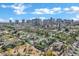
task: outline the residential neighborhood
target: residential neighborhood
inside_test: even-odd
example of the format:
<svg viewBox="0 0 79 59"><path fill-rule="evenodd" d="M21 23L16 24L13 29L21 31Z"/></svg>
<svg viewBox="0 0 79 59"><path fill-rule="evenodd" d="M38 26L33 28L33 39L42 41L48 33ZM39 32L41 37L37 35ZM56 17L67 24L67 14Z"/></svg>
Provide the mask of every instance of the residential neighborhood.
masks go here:
<svg viewBox="0 0 79 59"><path fill-rule="evenodd" d="M17 20L14 22L13 23L10 19L8 23L0 23L0 55L9 56L7 55L14 56L21 56L19 55L24 56L78 56L79 54L79 34L78 36L79 30L79 25L75 23L78 23L78 21L76 22L72 20L67 20L65 19L63 20L59 18L57 19L53 19L51 16L50 19L45 19L42 21L41 19L37 18L29 20L27 20L23 19L20 23L19 20Z"/></svg>

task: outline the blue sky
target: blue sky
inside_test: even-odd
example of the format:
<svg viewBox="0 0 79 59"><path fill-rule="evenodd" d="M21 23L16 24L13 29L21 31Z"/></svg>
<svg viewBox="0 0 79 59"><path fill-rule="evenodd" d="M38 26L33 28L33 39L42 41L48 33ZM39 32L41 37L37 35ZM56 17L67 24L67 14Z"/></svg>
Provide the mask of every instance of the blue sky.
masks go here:
<svg viewBox="0 0 79 59"><path fill-rule="evenodd" d="M24 19L28 19L37 18L35 17L43 19L52 17L57 19L58 18L67 19L71 19L78 20L79 18L79 4L77 3L0 3L0 20L1 22L6 21L12 20L13 21L17 19L20 20Z"/></svg>

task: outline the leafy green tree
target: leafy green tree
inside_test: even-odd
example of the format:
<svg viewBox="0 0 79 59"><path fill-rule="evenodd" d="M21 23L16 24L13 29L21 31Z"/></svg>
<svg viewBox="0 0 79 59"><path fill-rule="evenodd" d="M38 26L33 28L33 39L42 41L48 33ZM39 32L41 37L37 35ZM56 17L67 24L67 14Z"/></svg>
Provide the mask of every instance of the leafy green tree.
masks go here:
<svg viewBox="0 0 79 59"><path fill-rule="evenodd" d="M18 52L17 56L21 56L22 55Z"/></svg>
<svg viewBox="0 0 79 59"><path fill-rule="evenodd" d="M3 51L0 47L0 53L4 52Z"/></svg>
<svg viewBox="0 0 79 59"><path fill-rule="evenodd" d="M69 32L69 29L67 28L65 28L65 32Z"/></svg>

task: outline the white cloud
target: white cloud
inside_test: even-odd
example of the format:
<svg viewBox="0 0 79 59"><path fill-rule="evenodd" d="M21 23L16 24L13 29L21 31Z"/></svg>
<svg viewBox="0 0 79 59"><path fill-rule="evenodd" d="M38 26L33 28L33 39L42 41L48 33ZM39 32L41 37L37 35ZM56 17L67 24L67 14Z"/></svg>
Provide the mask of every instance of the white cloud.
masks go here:
<svg viewBox="0 0 79 59"><path fill-rule="evenodd" d="M23 3L15 3L17 4L9 5L1 5L2 8L12 8L14 13L18 15L25 14L26 14L26 11L23 11L27 8L32 6L30 5L25 6Z"/></svg>
<svg viewBox="0 0 79 59"><path fill-rule="evenodd" d="M34 14L51 14L64 13L62 12L67 13L77 13L78 12L79 14L79 6L72 6L68 7L64 7L64 8L59 7L55 7L48 9L50 8L40 8L36 9L32 12L29 13ZM33 5L29 5L25 6L24 3L16 3L12 5L1 5L2 8L12 8L14 13L18 15L24 14L28 13L24 10L27 8L32 6Z"/></svg>
<svg viewBox="0 0 79 59"><path fill-rule="evenodd" d="M46 17L38 17L43 20L44 19L46 19Z"/></svg>
<svg viewBox="0 0 79 59"><path fill-rule="evenodd" d="M50 9L51 11L56 12L60 12L61 10L61 8L59 7L55 8L57 7Z"/></svg>
<svg viewBox="0 0 79 59"><path fill-rule="evenodd" d="M50 14L59 13L61 10L61 8L57 7L56 8L52 8L52 9L45 8L35 9L35 11L31 13L34 14Z"/></svg>
<svg viewBox="0 0 79 59"><path fill-rule="evenodd" d="M79 15L76 15L76 17L72 18L74 21L78 21L79 19Z"/></svg>
<svg viewBox="0 0 79 59"><path fill-rule="evenodd" d="M13 8L15 13L18 15L22 14L26 14L26 12L24 11L26 7L25 8L24 4L15 4L10 7Z"/></svg>
<svg viewBox="0 0 79 59"><path fill-rule="evenodd" d="M9 19L0 18L0 22L9 22L9 20L13 20L11 21L14 22L14 20L11 16Z"/></svg>
<svg viewBox="0 0 79 59"><path fill-rule="evenodd" d="M70 8L65 8L62 10L66 11L70 11Z"/></svg>
<svg viewBox="0 0 79 59"><path fill-rule="evenodd" d="M74 13L79 12L79 7L77 6L72 6L68 8L64 8L63 11L68 12Z"/></svg>
<svg viewBox="0 0 79 59"><path fill-rule="evenodd" d="M6 21L4 19L0 18L0 22Z"/></svg>
<svg viewBox="0 0 79 59"><path fill-rule="evenodd" d="M13 20L13 18L11 17L8 19Z"/></svg>
<svg viewBox="0 0 79 59"><path fill-rule="evenodd" d="M0 22L7 22L9 21L2 18L0 18Z"/></svg>
<svg viewBox="0 0 79 59"><path fill-rule="evenodd" d="M79 18L79 15L76 15L76 18Z"/></svg>
<svg viewBox="0 0 79 59"><path fill-rule="evenodd" d="M32 13L35 14L48 14L49 13L49 9L45 8L40 8L42 9L34 9L36 10Z"/></svg>
<svg viewBox="0 0 79 59"><path fill-rule="evenodd" d="M9 6L3 5L0 6L3 8L7 8Z"/></svg>
<svg viewBox="0 0 79 59"><path fill-rule="evenodd" d="M71 9L72 11L79 12L79 7L75 6L72 6Z"/></svg>

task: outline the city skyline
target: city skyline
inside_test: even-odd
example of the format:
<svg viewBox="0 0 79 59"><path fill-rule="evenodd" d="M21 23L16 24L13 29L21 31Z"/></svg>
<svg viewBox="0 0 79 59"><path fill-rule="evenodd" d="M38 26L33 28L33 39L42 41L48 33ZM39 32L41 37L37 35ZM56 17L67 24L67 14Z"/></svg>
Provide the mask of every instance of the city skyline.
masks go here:
<svg viewBox="0 0 79 59"><path fill-rule="evenodd" d="M77 3L18 3L20 4L16 3L18 4L14 3L0 3L0 22L4 22L5 21L6 22L10 20L14 21L17 20L21 21L23 19L28 19L26 20L34 18L39 18L43 19L52 17L55 18L69 19L78 20L79 18L79 13L78 15L79 11L79 4Z"/></svg>

